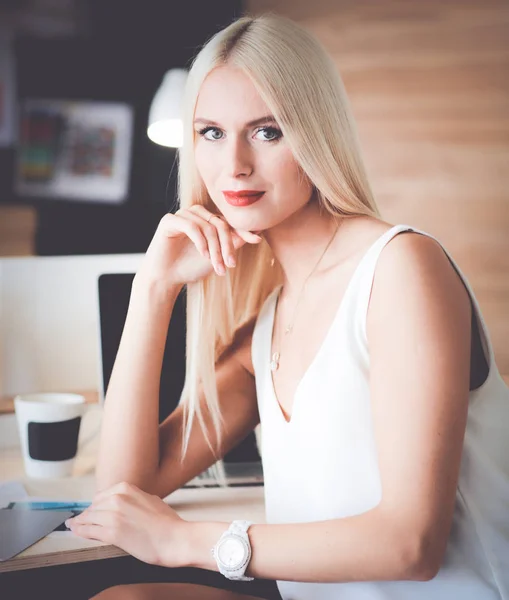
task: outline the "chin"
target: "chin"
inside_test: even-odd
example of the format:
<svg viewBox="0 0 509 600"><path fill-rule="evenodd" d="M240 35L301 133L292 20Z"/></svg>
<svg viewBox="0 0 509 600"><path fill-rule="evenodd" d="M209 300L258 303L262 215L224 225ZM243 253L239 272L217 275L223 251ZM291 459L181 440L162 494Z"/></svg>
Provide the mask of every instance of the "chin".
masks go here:
<svg viewBox="0 0 509 600"><path fill-rule="evenodd" d="M230 206L224 210L220 210L223 216L230 226L236 229L247 231L262 231L271 227L271 225L265 216L253 214L254 213L249 214L249 210L244 209L240 209L237 211L232 211Z"/></svg>

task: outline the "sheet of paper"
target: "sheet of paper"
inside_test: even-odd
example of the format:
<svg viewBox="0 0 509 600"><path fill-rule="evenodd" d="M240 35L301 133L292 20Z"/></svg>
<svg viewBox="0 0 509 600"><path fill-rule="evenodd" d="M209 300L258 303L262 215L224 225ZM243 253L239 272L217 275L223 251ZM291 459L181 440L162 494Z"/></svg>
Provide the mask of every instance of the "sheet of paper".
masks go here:
<svg viewBox="0 0 509 600"><path fill-rule="evenodd" d="M28 495L24 487L20 482L14 481L8 481L6 482L0 482L0 508L6 507L9 503L23 500L28 498Z"/></svg>

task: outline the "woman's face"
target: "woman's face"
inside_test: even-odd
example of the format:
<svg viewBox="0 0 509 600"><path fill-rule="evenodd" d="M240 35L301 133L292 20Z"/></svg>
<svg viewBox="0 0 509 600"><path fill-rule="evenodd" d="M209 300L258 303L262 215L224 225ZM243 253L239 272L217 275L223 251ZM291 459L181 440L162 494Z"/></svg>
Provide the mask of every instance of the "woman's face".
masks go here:
<svg viewBox="0 0 509 600"><path fill-rule="evenodd" d="M267 106L248 77L239 69L227 65L215 69L208 75L201 87L195 112L195 160L200 175L214 204L232 227L243 230L263 231L281 223L308 203L312 192L312 187L295 160ZM236 196L235 192L262 192L258 195Z"/></svg>

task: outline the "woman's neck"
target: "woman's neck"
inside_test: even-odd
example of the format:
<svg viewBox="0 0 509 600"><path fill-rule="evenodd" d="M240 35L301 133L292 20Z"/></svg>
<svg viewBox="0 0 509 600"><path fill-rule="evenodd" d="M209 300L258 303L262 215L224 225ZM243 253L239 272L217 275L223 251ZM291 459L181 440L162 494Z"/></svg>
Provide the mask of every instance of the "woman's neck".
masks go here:
<svg viewBox="0 0 509 600"><path fill-rule="evenodd" d="M277 260L281 266L284 274L284 287L289 296L299 292L305 280L310 274L328 244L332 240L331 244L317 267L316 273L327 268L334 260L333 248L338 240L332 238L342 223L324 211L320 211L318 203L311 201L300 210L282 223L264 232L264 236Z"/></svg>

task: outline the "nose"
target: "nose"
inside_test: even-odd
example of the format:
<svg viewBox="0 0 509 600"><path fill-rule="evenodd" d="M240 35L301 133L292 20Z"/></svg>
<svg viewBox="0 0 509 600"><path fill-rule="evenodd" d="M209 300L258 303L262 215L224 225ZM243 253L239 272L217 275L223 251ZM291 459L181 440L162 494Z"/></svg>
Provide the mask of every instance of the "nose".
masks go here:
<svg viewBox="0 0 509 600"><path fill-rule="evenodd" d="M240 136L233 136L228 142L226 151L227 155L226 160L227 170L228 176L233 178L247 176L251 175L253 173L254 163L254 158L248 142Z"/></svg>

